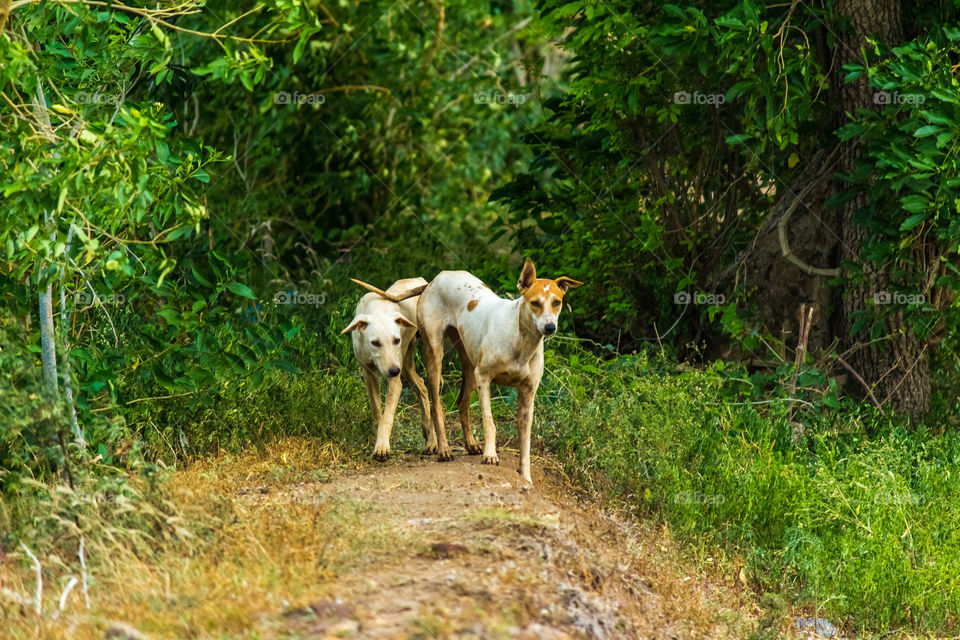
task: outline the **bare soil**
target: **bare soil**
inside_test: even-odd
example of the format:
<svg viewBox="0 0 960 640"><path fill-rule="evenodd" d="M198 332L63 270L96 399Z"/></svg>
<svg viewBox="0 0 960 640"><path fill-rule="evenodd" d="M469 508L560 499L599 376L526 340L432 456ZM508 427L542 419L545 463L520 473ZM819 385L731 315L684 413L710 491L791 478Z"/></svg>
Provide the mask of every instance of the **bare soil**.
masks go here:
<svg viewBox="0 0 960 640"><path fill-rule="evenodd" d="M544 459L535 460L533 489L521 487L516 453L503 451L500 466L480 465L480 457L460 453L448 464L409 454L396 463L343 474L326 483L300 484L270 495L270 501L301 501L316 499L359 514L380 542L359 544L355 556L341 554L338 572L303 606L292 607L264 626L294 637L433 638L743 638L745 624L734 592L683 571L674 546L654 531L635 529L593 503L578 500L558 472L545 471Z"/></svg>

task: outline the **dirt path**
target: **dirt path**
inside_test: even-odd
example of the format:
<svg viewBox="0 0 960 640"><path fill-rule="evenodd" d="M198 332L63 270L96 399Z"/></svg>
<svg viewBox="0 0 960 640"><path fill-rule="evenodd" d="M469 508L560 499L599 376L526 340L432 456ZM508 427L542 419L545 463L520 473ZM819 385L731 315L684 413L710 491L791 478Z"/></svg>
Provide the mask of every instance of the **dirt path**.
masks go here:
<svg viewBox="0 0 960 640"><path fill-rule="evenodd" d="M364 531L337 556L338 569L307 606L293 608L264 624L273 631L297 638L359 637L366 638L656 638L741 637L742 616L731 612L729 595L688 574L676 563L676 551L658 542L656 533L636 531L594 506L579 503L557 473L545 473L543 460L536 462L533 489L520 488L516 455L504 450L499 468L480 465L478 456L457 455L454 462L442 464L410 454L392 464L339 475L329 482L299 483L270 494L272 502L318 502L332 505L333 512L359 519Z"/></svg>
<svg viewBox="0 0 960 640"><path fill-rule="evenodd" d="M358 460L328 442L292 437L240 453L204 458L168 476L163 484L164 524L145 545L113 537L118 531L91 532L86 549L90 580L90 610L77 588L65 602L61 594L76 569L55 554L40 554L47 571L44 600L49 611L59 596L62 612L37 618L30 607L0 607L0 620L8 617L2 638L67 640L140 639L292 640L340 638L449 638L494 639L746 638L756 626L756 599L728 570L726 584L705 572L697 573L660 526L626 523L591 500L579 499L552 458L534 457L534 488L520 488L515 451L501 449L501 467L480 466L480 458L455 449L455 461L439 464L434 457L395 453L386 465ZM31 565L0 559L0 586L15 594L30 594L35 583Z"/></svg>

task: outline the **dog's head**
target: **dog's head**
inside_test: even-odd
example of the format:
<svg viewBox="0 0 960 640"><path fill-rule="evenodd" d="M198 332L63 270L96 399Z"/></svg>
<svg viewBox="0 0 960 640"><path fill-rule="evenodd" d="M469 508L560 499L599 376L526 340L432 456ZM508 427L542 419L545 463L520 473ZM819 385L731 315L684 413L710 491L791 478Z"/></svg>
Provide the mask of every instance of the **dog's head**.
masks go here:
<svg viewBox="0 0 960 640"><path fill-rule="evenodd" d="M527 257L517 284L524 300L524 306L535 322L537 330L544 336L550 336L557 331L558 318L562 308L563 297L568 290L582 285L583 283L564 276L556 279L537 279L534 263Z"/></svg>
<svg viewBox="0 0 960 640"><path fill-rule="evenodd" d="M386 377L394 377L400 374L402 359L402 327L415 328L416 325L407 320L403 315L398 313L387 316L365 314L357 315L352 321L341 333L343 334L356 331L355 346L359 349L358 354L363 353L371 359L381 374Z"/></svg>

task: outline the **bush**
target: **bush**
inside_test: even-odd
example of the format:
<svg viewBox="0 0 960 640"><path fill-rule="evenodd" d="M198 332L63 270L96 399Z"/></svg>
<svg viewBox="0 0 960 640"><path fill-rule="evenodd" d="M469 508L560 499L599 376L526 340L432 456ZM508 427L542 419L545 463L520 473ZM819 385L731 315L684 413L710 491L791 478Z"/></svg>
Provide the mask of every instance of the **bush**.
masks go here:
<svg viewBox="0 0 960 640"><path fill-rule="evenodd" d="M960 433L933 435L923 430L911 432L892 426L872 435L865 432L863 417L855 407L811 420L806 439L794 445L786 415L776 404L748 404L731 395L728 375L719 370L682 370L664 360L638 355L605 362L566 344L548 353L547 375L538 398L535 432L562 461L570 474L585 482L599 476L603 490L634 508L641 515L663 518L685 539L743 555L759 590L778 590L856 628L884 629L891 625L911 625L919 629L952 630L952 613L960 609L960 507L954 497L960 493Z"/></svg>
<svg viewBox="0 0 960 640"><path fill-rule="evenodd" d="M15 333L0 328L0 397L4 398L0 406L0 467L0 491L6 491L17 484L25 477L46 477L63 464L63 455L57 436L68 427L63 406L48 398L43 386L40 367L36 365L34 356L15 337Z"/></svg>

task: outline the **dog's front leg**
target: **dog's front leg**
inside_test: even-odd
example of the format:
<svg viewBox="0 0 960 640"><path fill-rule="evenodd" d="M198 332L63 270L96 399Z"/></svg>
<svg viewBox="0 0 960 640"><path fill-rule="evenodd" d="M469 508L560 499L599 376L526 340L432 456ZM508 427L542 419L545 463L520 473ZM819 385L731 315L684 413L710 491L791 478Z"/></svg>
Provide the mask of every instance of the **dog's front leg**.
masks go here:
<svg viewBox="0 0 960 640"><path fill-rule="evenodd" d="M518 390L518 415L517 422L520 439L520 465L519 472L523 480L527 483L532 484L530 455L531 436L534 400L536 387L520 386Z"/></svg>
<svg viewBox="0 0 960 640"><path fill-rule="evenodd" d="M390 450L390 438L395 414L401 393L402 387L401 379L398 375L388 380L388 387L385 406L377 428L377 435L374 453L374 459L381 462L385 461L389 458Z"/></svg>
<svg viewBox="0 0 960 640"><path fill-rule="evenodd" d="M421 425L427 451L435 452L437 448L436 432L433 426L430 411L429 394L424 380L418 375L414 363L414 355L416 344L415 337L405 352L402 366L403 374L413 385L421 406L422 416Z"/></svg>
<svg viewBox="0 0 960 640"><path fill-rule="evenodd" d="M485 376L478 376L477 381L478 397L481 410L484 433L484 446L483 451L482 464L499 465L499 459L497 454L496 441L496 426L493 418L491 406L491 393L490 389L491 381L489 377Z"/></svg>
<svg viewBox="0 0 960 640"><path fill-rule="evenodd" d="M377 428L381 419L381 404L379 379L377 371L365 365L363 367L364 378L374 427Z"/></svg>

